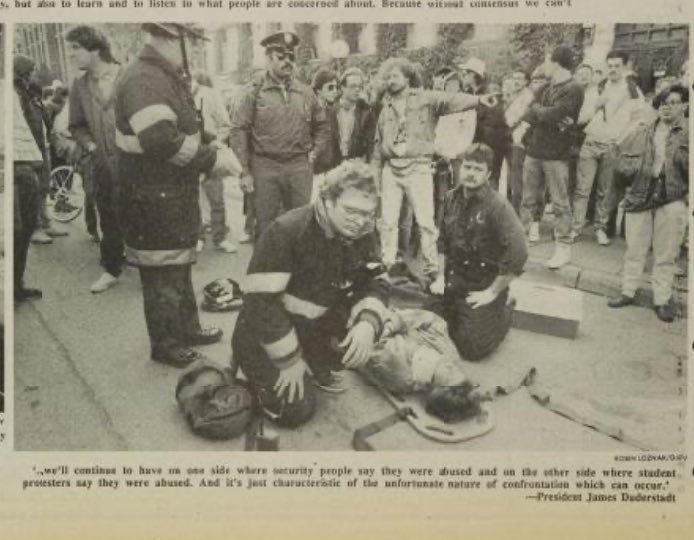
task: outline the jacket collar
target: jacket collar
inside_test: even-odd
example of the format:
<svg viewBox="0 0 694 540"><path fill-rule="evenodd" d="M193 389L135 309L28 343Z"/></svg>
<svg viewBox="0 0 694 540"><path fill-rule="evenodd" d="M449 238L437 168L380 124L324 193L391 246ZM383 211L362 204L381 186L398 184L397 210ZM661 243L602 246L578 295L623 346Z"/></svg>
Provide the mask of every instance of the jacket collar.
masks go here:
<svg viewBox="0 0 694 540"><path fill-rule="evenodd" d="M149 44L146 44L141 51L138 56L142 60L156 65L172 76L182 80L183 78L183 74L182 70L177 68L163 56L153 47Z"/></svg>
<svg viewBox="0 0 694 540"><path fill-rule="evenodd" d="M325 205L325 201L319 196L313 204L314 214L316 221L325 234L326 238L331 239L336 237L337 233L331 223L327 215L327 209Z"/></svg>
<svg viewBox="0 0 694 540"><path fill-rule="evenodd" d="M676 121L669 125L669 131L670 133L678 131L682 131L685 127L685 122L688 120L685 118L684 120ZM660 118L657 118L650 127L651 133L655 133L656 129L661 123Z"/></svg>
<svg viewBox="0 0 694 540"><path fill-rule="evenodd" d="M262 88L267 89L273 88L284 89L288 91L300 91L297 85L297 79L293 76L290 77L288 83L286 85L278 79L268 70L264 78L263 79Z"/></svg>
<svg viewBox="0 0 694 540"><path fill-rule="evenodd" d="M455 189L457 196L465 200L478 200L480 201L485 200L491 196L492 192L492 188L488 181L479 188L468 193L466 197L464 188L462 185L458 185Z"/></svg>

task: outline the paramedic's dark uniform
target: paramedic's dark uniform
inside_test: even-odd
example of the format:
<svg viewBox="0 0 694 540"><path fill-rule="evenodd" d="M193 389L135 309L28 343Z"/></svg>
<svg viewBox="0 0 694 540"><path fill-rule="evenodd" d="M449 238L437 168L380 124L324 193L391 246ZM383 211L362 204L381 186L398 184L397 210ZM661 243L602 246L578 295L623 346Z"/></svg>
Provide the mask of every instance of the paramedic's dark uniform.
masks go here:
<svg viewBox="0 0 694 540"><path fill-rule="evenodd" d="M127 260L139 267L143 291L145 314L153 355L164 355L187 345L188 338L201 331L191 277L191 267L195 260L199 214L198 198L200 173L211 170L216 160L216 150L201 142L195 108L190 88L179 71L153 48L146 44L137 58L124 72L116 94L116 143L118 150L118 172L121 189L121 224Z"/></svg>
<svg viewBox="0 0 694 540"><path fill-rule="evenodd" d="M274 221L260 238L250 263L245 287L244 304L237 321L232 341L234 359L250 381L265 407L279 413L278 423L293 427L304 422L314 413L313 387L307 383L304 387L305 397L290 404L280 402L273 389L280 370L289 368L302 358L318 380L323 374L342 369L341 353L332 346L344 338L349 325L364 320L373 325L378 340L385 320L388 285L378 274L382 272L374 234L369 234L353 241L344 240L332 230L319 199L315 204L290 211Z"/></svg>
<svg viewBox="0 0 694 540"><path fill-rule="evenodd" d="M468 293L483 290L490 286L499 275L515 274L520 275L527 257L527 247L522 226L510 204L488 184L472 192L467 199L461 186L449 192L446 199L439 249L446 255L444 306L444 317L448 324L449 334L463 357L469 360L481 359L494 351L505 337L511 325L512 305L507 305L509 289L503 290L491 304L474 309L466 302Z"/></svg>

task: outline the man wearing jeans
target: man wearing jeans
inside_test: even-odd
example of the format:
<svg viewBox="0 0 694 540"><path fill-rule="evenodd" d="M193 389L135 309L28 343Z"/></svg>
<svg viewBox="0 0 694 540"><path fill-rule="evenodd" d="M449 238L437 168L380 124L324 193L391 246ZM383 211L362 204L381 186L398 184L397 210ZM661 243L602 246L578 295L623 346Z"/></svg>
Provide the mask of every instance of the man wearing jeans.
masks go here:
<svg viewBox="0 0 694 540"><path fill-rule="evenodd" d="M609 245L609 240L605 232L611 211L616 207L617 199L614 187L614 166L616 155L616 146L630 131L638 119L644 103L642 94L635 83L625 76L628 58L625 52L613 51L607 55L606 61L608 78L588 91L578 121L579 125L586 125L585 132L586 136L580 150L577 168L577 180L574 197L572 235L574 239L580 236L585 220L588 200L594 181L598 179L595 218L595 231L598 244L605 246Z"/></svg>
<svg viewBox="0 0 694 540"><path fill-rule="evenodd" d="M544 70L550 80L549 84L537 89L535 99L524 116L524 120L530 124L530 131L527 137L526 157L523 168L523 199L521 211L521 217L524 227L528 228L537 209L538 193L544 191L546 181L550 191L555 219L554 228L556 247L554 254L547 263L548 268L556 269L568 263L571 258L571 209L568 196L568 162L570 155L571 136L566 124L576 122L583 102L583 89L572 77L571 71L574 63L574 55L571 47L559 46L553 52Z"/></svg>
<svg viewBox="0 0 694 540"><path fill-rule="evenodd" d="M382 225L381 235L384 262L391 274L395 274L398 243L398 224L403 196L406 196L413 209L421 234L421 249L424 259L424 274L430 283L438 276L437 230L434 219L433 177L431 163L435 147L435 129L438 115L462 111L476 107L480 103L486 106L494 105L495 100L486 96L475 96L463 93L428 91L410 87L417 74L411 63L403 58L393 58L383 63L382 74L387 89L376 130L376 147L373 160L375 170L381 177Z"/></svg>
<svg viewBox="0 0 694 540"><path fill-rule="evenodd" d="M120 228L117 205L119 199L114 101L115 89L123 68L112 57L109 43L104 35L93 27L81 25L73 28L66 35L68 57L73 65L85 73L74 80L70 94L69 130L83 152L89 156L90 174L93 181L95 200L99 216L102 233L100 251L103 273L90 287L91 293L101 293L115 286L122 271L124 246Z"/></svg>
<svg viewBox="0 0 694 540"><path fill-rule="evenodd" d="M652 280L655 313L663 322L672 322L675 316L671 300L676 261L685 232L687 220L687 201L689 178L689 132L686 114L689 92L685 86L673 85L659 94L653 102L658 112L658 119L651 125L636 131L620 145L620 173L633 181L625 199L627 250L625 256L621 296L609 300L608 305L613 308L620 308L634 303L635 293L641 281L649 250L653 251L653 267ZM626 173L624 169L633 161L635 171L633 175Z"/></svg>

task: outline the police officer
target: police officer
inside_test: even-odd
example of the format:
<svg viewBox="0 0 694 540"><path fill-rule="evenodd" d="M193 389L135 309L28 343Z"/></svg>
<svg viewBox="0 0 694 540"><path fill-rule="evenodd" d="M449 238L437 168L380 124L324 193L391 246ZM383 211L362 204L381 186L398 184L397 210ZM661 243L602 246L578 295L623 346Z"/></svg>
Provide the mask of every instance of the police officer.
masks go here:
<svg viewBox="0 0 694 540"><path fill-rule="evenodd" d="M127 260L139 267L143 293L145 316L151 344L151 359L176 367L183 367L202 356L188 347L217 341L222 337L219 328L201 328L191 278L191 267L195 259L199 222L198 189L200 173L237 174L240 168L232 150L207 144L202 140L189 82L185 75L186 61L185 38L201 37L186 25L168 24L144 24L143 29L151 35L150 43L144 46L136 60L125 69L116 94L116 143L118 150L118 172L121 189L122 225Z"/></svg>
<svg viewBox="0 0 694 540"><path fill-rule="evenodd" d="M294 78L295 49L300 39L292 32L279 32L266 37L260 44L266 48L267 70L261 79L247 86L233 115L230 142L242 165L241 187L247 193L254 192L258 236L273 220L284 212L309 203L313 177L311 161L328 142L329 128L325 113L318 103L311 89Z"/></svg>

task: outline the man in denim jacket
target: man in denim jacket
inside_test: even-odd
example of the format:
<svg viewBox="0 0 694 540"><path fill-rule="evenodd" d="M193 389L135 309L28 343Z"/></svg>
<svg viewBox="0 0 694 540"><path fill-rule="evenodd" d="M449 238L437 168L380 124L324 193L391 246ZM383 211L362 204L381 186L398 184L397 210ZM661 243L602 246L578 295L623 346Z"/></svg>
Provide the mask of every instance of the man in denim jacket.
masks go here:
<svg viewBox="0 0 694 540"><path fill-rule="evenodd" d="M386 86L386 93L376 129L376 146L373 158L374 167L381 180L382 214L381 238L383 253L383 261L392 273L396 262L398 242L398 221L404 193L413 208L421 233L421 249L424 259L424 273L431 283L438 276L437 232L434 217L433 177L431 163L435 148L435 131L438 115L459 112L474 108L479 104L492 107L496 100L489 96L475 96L463 93L428 91L413 87L413 82L417 77L415 69L408 60L401 58L391 58L382 65L382 78Z"/></svg>

